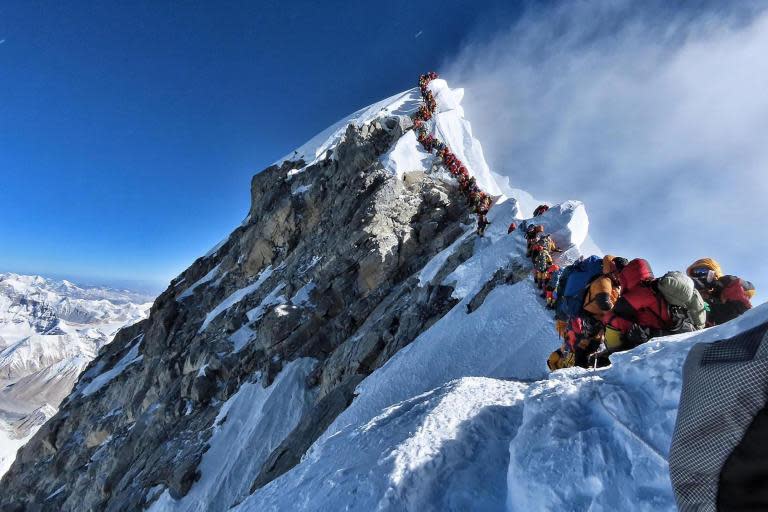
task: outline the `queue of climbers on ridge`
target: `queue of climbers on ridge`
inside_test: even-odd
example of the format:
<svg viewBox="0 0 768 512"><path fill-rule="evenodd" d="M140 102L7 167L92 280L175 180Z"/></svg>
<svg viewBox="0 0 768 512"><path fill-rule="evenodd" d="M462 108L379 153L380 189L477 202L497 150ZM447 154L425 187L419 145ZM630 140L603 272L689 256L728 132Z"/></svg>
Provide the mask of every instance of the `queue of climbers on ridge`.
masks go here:
<svg viewBox="0 0 768 512"><path fill-rule="evenodd" d="M649 263L639 258L629 261L625 258L610 256L588 256L562 268L555 261L554 254L560 252L551 236L545 233L543 225L526 222L521 228L528 243L527 255L534 265L534 279L548 308L555 310L556 329L564 343L548 357L547 365L553 370L575 366L586 367L608 366L610 353L631 349L657 336L694 331L726 322L740 315L752 307L750 300L756 293L751 283L735 276L724 275L719 264L711 258L698 259L684 272L668 272L660 278L655 278ZM444 142L427 133L426 123L436 114L437 104L428 84L438 77L437 73L430 72L419 77L419 89L424 102L412 118L418 141L426 151L436 153L439 161L457 181L470 209L477 215L477 234L482 237L490 222L486 216L494 202L491 196L480 188L475 177L471 176L467 167ZM541 205L534 210L534 217L542 216L550 207ZM515 232L518 225L511 223L507 233Z"/></svg>
<svg viewBox="0 0 768 512"><path fill-rule="evenodd" d="M438 77L437 73L430 72L419 77L419 86L422 98L424 102L413 116L413 126L417 133L417 139L424 149L429 152L435 151L439 160L437 164L441 163L458 182L460 190L465 197L468 206L477 216L477 235L483 236L487 227L491 223L486 216L493 203L492 197L478 186L476 178L470 175L467 167L448 147L444 142L427 133L426 122L432 118L437 108L437 104L433 94L429 88L429 83Z"/></svg>
<svg viewBox="0 0 768 512"><path fill-rule="evenodd" d="M555 310L556 329L564 343L548 357L547 364L551 371L576 366L585 368L608 366L610 354L631 349L655 337L693 331L724 323L737 317L752 307L750 300L755 294L755 288L751 283L736 276L724 275L721 266L712 258L702 258L692 263L685 272L671 271L656 279L647 260L638 258L632 260L608 255L583 257L562 269L556 264L554 254L560 252L551 236L545 233L543 224L523 223L521 230L528 244L527 255L534 265L534 279L548 308ZM547 207L539 207L533 217L545 212ZM511 224L508 233L516 231L516 224Z"/></svg>

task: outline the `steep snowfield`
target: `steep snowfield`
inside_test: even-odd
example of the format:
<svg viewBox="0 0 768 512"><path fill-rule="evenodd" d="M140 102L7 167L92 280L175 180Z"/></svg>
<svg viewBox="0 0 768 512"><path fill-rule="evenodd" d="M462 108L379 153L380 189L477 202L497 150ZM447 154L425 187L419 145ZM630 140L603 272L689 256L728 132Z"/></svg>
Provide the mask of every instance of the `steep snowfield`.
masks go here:
<svg viewBox="0 0 768 512"><path fill-rule="evenodd" d="M682 364L692 344L726 338L768 321L768 303L728 324L697 333L656 339L633 350L613 357L614 366L598 370L573 369L556 372L546 379L531 383L474 377L454 379L425 392L380 409L377 414L342 426L318 441L298 467L251 495L237 511L296 510L416 510L420 511L469 510L529 511L534 510L676 510L666 462L679 400ZM363 394L386 394L385 384L395 388L402 384L391 374L377 389L363 387ZM419 370L439 382L441 370L424 364Z"/></svg>
<svg viewBox="0 0 768 512"><path fill-rule="evenodd" d="M150 305L150 297L128 291L94 287L80 287L66 280L58 281L41 277L6 273L0 275L0 337L3 341L0 350L0 475L4 474L14 459L16 450L28 440L45 420L53 415L62 399L67 396L79 375L104 344L108 343L121 327L145 318Z"/></svg>
<svg viewBox="0 0 768 512"><path fill-rule="evenodd" d="M304 357L286 362L267 387L262 386L263 375L252 368L228 401L211 400L210 407L219 407L206 446L188 466L182 465L183 450L172 444L166 453L191 487L169 486L166 475L129 489L155 512L240 511L391 511L674 510L674 501L666 462L679 399L684 358L693 344L730 336L768 320L768 305L759 306L734 322L705 331L653 340L631 351L612 356L613 366L597 370L569 369L550 374L544 361L559 344L551 312L545 309L532 280L522 229L507 235L510 221L542 223L561 248L559 263L566 264L584 254L602 253L590 238L586 207L577 201L565 201L534 220L529 218L538 201L490 171L461 106L463 93L436 79L430 86L439 106L428 128L464 161L483 189L497 196L485 237L477 237L471 224L453 243L412 274L407 284L419 292L437 289L451 293L456 305L388 360L373 371L356 386L353 401L337 416L349 397L326 419L331 423L304 454L305 446L318 436L301 430L299 444L291 435L322 394L314 373L323 360ZM269 267L220 294L200 312L201 328L195 323L189 333L206 334L227 314L245 316L252 323L272 307L278 316L290 296L291 305L321 303L311 291L328 283L310 281L298 289L270 276L282 267ZM340 121L282 160L303 160L306 166L288 171L294 195L310 190L296 175L334 151L350 123L362 128L382 117L409 115L419 107L418 90L410 90L368 107ZM119 355L94 365L75 392L82 405L116 387L110 384L151 359L149 351L139 354L151 336L145 333L124 344ZM433 167L435 158L421 149L412 132L407 132L379 161L394 179L409 181L411 174L432 173L452 183L450 175ZM219 264L177 282L169 302L178 307L215 290L226 276ZM11 350L24 329L49 336L69 335L73 329L45 302L35 305L36 321L1 333L9 343L0 356ZM46 418L50 410L40 410L0 429L0 468L18 442L19 431ZM246 322L234 332L223 331L238 353L259 337ZM192 402L176 404L174 422L195 414ZM270 292L245 307L242 303L270 279ZM285 473L252 492L251 488L266 472L269 477L287 468ZM204 379L212 367L202 363L188 373ZM274 451L288 439L302 451ZM280 466L295 453L304 453L299 464ZM137 454L138 442L112 454ZM80 480L78 491L93 489L89 480ZM83 498L67 489L67 504ZM83 423L73 423L73 436L82 435ZM60 482L48 480L43 497ZM311 253L304 256L315 266L321 258ZM58 451L59 462L74 452ZM58 372L74 368L59 361ZM106 454L110 448L99 448L93 456ZM159 372L173 383L177 376ZM33 370L16 364L17 372ZM93 502L100 503L99 487Z"/></svg>
<svg viewBox="0 0 768 512"><path fill-rule="evenodd" d="M167 491L149 509L154 512L182 512L224 511L248 495L251 484L265 460L292 430L311 405L314 391L306 389L305 380L316 364L310 357L289 362L269 387L263 388L260 382L244 384L237 393L223 405L215 422L216 428L210 441L210 448L205 454L200 466L201 478L182 500L175 501Z"/></svg>
<svg viewBox="0 0 768 512"><path fill-rule="evenodd" d="M506 499L505 474L508 462L508 443L522 420L521 403L526 386L520 383L484 378L468 377L450 382L385 409L365 423L345 429L318 445L296 469L253 494L236 511L334 510L389 511L503 510Z"/></svg>

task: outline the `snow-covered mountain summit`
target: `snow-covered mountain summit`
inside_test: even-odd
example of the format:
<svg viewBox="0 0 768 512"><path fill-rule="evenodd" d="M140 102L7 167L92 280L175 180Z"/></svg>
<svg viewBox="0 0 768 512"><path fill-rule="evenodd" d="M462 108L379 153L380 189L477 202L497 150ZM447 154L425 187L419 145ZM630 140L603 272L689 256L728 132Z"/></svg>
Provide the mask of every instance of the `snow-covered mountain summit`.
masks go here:
<svg viewBox="0 0 768 512"><path fill-rule="evenodd" d="M98 287L82 287L65 280L55 280L37 276L2 273L0 277L0 417L0 474L4 473L12 461L17 448L27 440L46 419L53 415L61 400L68 395L81 372L102 346L110 342L119 328L145 318L152 298L131 292Z"/></svg>
<svg viewBox="0 0 768 512"><path fill-rule="evenodd" d="M655 341L617 358L614 367L594 372L573 369L549 377L544 360L559 343L550 315L537 296L520 234L507 235L507 225L529 215L536 201L491 172L461 108L462 93L435 79L430 85L438 107L428 126L464 162L483 189L498 197L485 238L476 236L473 217L453 180L418 143L410 121L420 102L418 89L399 94L345 118L252 179L250 213L229 237L176 278L156 301L148 319L123 329L87 368L59 411L24 448L1 484L0 503L10 509L35 505L42 510L262 511L267 510L534 510L549 507L621 511L631 502L651 511L673 506L665 459L679 389L681 359L692 342L709 333ZM563 263L595 249L589 240L587 212L581 202L567 201L537 218L563 250ZM742 321L748 323L767 312L760 307Z"/></svg>

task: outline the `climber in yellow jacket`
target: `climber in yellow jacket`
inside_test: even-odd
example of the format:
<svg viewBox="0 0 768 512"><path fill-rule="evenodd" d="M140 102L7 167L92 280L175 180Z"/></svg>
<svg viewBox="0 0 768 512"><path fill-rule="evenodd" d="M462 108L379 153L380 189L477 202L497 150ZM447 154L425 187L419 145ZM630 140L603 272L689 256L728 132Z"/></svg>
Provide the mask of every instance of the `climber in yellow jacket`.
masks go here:
<svg viewBox="0 0 768 512"><path fill-rule="evenodd" d="M628 262L625 258L606 255L603 259L603 271L602 275L594 280L590 285L586 292L583 304L583 309L589 313L598 321L602 321L605 314L611 311L619 298L621 289L618 274L626 265Z"/></svg>

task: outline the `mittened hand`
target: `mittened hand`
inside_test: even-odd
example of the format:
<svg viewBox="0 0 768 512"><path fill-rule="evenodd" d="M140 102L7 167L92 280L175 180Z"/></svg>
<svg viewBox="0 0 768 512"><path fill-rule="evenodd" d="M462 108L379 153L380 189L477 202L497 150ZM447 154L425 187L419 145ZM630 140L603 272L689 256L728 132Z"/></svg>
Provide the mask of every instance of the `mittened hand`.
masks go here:
<svg viewBox="0 0 768 512"><path fill-rule="evenodd" d="M648 331L637 324L633 324L627 334L627 339L631 342L635 344L640 344L644 343L649 340L649 335Z"/></svg>

